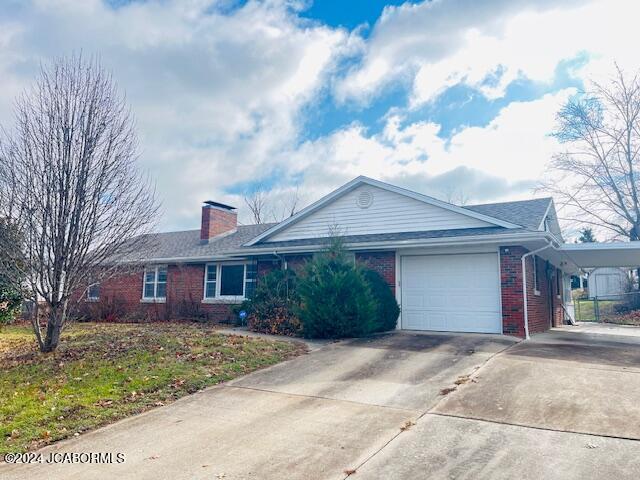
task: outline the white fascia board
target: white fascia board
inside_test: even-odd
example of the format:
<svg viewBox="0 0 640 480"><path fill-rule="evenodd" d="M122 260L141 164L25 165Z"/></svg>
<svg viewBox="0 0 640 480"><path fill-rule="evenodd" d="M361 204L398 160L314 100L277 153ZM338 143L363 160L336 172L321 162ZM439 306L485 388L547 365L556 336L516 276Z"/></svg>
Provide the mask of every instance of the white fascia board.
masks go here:
<svg viewBox="0 0 640 480"><path fill-rule="evenodd" d="M544 230L544 223L549 213L550 209L553 204L553 200L551 199L549 199L549 203L545 212L538 227L538 230Z"/></svg>
<svg viewBox="0 0 640 480"><path fill-rule="evenodd" d="M550 240L558 245L565 246L560 242L549 232L528 232L517 234L509 233L490 235L481 235L461 237L447 237L427 239L397 240L374 242L357 242L345 243L345 248L352 250L372 250L436 246L461 245L473 245L481 243L502 244L509 242L522 242L540 240ZM247 259L245 258L258 255L266 255L274 253L295 253L319 251L327 247L325 243L298 246L282 247L273 247L263 246L252 248L247 247L240 250L230 250L226 255L187 257L172 257L132 260L121 263L138 264L158 264L163 263L176 264L210 262Z"/></svg>
<svg viewBox="0 0 640 480"><path fill-rule="evenodd" d="M209 262L224 261L239 258L237 255L219 255L215 256L184 257L163 257L122 261L123 264L159 264L163 263L170 264L198 263L203 262Z"/></svg>
<svg viewBox="0 0 640 480"><path fill-rule="evenodd" d="M463 245L467 244L472 245L480 243L496 243L503 244L507 242L522 242L536 240L555 240L554 237L546 234L548 232L531 232L524 234L481 235L462 237L448 237L429 239L398 240L374 242L346 242L344 247L350 250L371 250L422 247L434 246ZM237 251L228 252L232 254L257 255L262 254L279 253L289 253L312 252L325 248L327 244L309 244L311 245L283 247L268 247L246 248L241 251Z"/></svg>
<svg viewBox="0 0 640 480"><path fill-rule="evenodd" d="M580 251L591 250L595 251L616 250L640 250L640 242L635 241L633 242L602 242L580 243L575 244L573 243L569 243L563 244L560 248L561 251Z"/></svg>
<svg viewBox="0 0 640 480"><path fill-rule="evenodd" d="M291 217L267 230L245 244L247 246L252 246L261 240L268 237L303 218L335 199L343 195L362 184L366 184L412 198L422 202L470 217L498 226L510 229L515 228L522 228L522 226L508 222L461 207L415 192L367 177L363 176L359 176L336 190L318 200Z"/></svg>

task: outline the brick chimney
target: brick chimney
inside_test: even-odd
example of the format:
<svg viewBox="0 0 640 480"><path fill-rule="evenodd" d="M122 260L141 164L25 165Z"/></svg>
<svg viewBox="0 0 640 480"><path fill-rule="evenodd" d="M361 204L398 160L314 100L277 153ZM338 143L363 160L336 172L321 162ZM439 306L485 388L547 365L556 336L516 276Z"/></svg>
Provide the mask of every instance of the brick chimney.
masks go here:
<svg viewBox="0 0 640 480"><path fill-rule="evenodd" d="M211 201L206 201L202 208L201 231L200 237L202 242L207 242L212 238L225 233L235 231L237 227L237 212L235 212L235 207Z"/></svg>

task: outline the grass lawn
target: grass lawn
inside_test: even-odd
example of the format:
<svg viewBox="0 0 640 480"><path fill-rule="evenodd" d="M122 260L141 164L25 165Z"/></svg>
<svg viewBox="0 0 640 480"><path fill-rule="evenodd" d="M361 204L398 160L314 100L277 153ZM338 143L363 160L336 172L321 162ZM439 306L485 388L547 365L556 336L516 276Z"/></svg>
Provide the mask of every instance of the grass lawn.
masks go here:
<svg viewBox="0 0 640 480"><path fill-rule="evenodd" d="M304 352L304 345L296 343L217 334L213 327L187 323L175 324L83 324L71 324L64 332L58 351L48 354L39 354L30 326L9 326L0 331L0 458L4 453L30 450L172 401L185 395L279 362Z"/></svg>
<svg viewBox="0 0 640 480"><path fill-rule="evenodd" d="M579 300L575 300L575 307L576 319L579 321L596 321L595 306L594 300L586 299L581 299ZM609 314L613 309L614 304L619 303L619 302L607 300L599 300L599 306L601 314Z"/></svg>

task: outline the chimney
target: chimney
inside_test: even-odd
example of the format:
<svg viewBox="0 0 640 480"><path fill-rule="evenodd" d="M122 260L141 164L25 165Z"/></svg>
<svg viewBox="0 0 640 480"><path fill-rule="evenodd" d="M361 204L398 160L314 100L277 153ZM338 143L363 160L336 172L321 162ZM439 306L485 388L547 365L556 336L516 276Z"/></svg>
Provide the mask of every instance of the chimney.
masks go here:
<svg viewBox="0 0 640 480"><path fill-rule="evenodd" d="M235 231L237 227L237 213L235 207L212 201L205 201L202 208L201 231L200 239L204 244L212 238L225 233L229 233Z"/></svg>

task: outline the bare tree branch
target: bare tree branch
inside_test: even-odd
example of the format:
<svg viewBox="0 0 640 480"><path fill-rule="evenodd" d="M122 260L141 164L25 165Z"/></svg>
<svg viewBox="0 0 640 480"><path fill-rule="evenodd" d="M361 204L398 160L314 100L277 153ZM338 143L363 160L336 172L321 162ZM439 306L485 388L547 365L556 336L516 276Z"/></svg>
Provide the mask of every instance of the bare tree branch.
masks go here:
<svg viewBox="0 0 640 480"><path fill-rule="evenodd" d="M256 224L263 224L269 221L280 222L292 216L297 213L300 201L299 186L292 191L283 193L271 191L267 191L264 186L261 184L244 194L243 199L251 214L252 221Z"/></svg>
<svg viewBox="0 0 640 480"><path fill-rule="evenodd" d="M543 184L543 189L552 193L560 205L561 216L573 223L587 224L608 230L617 238L640 240L640 212L638 170L640 166L640 79L637 74L628 78L616 64L616 75L607 85L592 83L591 89L570 100L558 113L555 136L566 146L566 150L557 154L550 164L550 177Z"/></svg>

